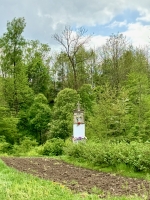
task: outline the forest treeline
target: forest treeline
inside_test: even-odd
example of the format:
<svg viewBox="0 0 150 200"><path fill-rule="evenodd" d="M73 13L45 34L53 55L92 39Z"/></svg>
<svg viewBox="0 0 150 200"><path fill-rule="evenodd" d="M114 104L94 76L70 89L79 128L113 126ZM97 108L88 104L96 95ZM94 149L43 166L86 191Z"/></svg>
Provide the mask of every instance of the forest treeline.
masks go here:
<svg viewBox="0 0 150 200"><path fill-rule="evenodd" d="M55 138L67 139L72 136L73 111L76 107L77 102L80 101L82 107L85 111L86 131L87 138L95 138L100 140L106 138L130 141L136 140L141 141L148 141L150 134L150 69L148 48L134 48L123 34L112 34L106 41L106 43L97 49L93 49L88 47L92 36L87 35L85 28L79 28L74 35L72 27L65 27L63 32L52 36L62 47L61 51L54 54L51 48L48 44L43 44L39 41L35 40L26 40L23 35L26 25L25 18L15 18L10 22L8 22L6 31L0 38L0 140L12 144L19 143L23 138L28 137L35 140L40 144L45 143L48 139Z"/></svg>

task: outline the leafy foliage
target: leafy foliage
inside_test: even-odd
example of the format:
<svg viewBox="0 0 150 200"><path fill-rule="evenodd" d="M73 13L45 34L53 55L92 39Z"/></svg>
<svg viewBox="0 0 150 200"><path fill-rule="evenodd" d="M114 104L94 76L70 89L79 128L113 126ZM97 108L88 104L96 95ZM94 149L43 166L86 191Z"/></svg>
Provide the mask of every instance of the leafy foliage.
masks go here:
<svg viewBox="0 0 150 200"><path fill-rule="evenodd" d="M40 144L44 142L46 139L46 134L48 130L48 125L51 119L51 110L47 103L47 101L46 97L42 94L38 94L34 99L34 101L32 105L28 108L28 110L20 112L20 117L18 125L18 127L24 134L28 134L35 137ZM25 133L24 131L25 128Z"/></svg>
<svg viewBox="0 0 150 200"><path fill-rule="evenodd" d="M121 164L125 164L123 165L127 166L137 172L141 171L144 172L148 172L150 167L150 161L149 157L150 153L149 147L150 149L150 144L148 143L144 143L134 142L128 143L124 141L120 142L109 142L105 140L106 141L96 143L94 142L90 142L83 145L84 144L80 144L78 145L74 144L69 146L65 149L65 154L71 157L72 158L77 159L80 161L85 161L89 163L93 164L93 166L118 168L117 167Z"/></svg>
<svg viewBox="0 0 150 200"><path fill-rule="evenodd" d="M14 18L12 21L7 23L6 32L0 37L0 46L1 50L0 55L0 136L5 138L2 143L4 143L4 148L17 142L24 137L30 137L35 140L40 144L45 144L47 139L58 138L65 140L72 135L73 116L73 112L79 100L85 112L86 134L89 139L101 140L105 139L110 140L114 139L120 141L124 140L130 142L136 141L141 142L149 141L150 131L150 75L149 58L146 49L133 48L122 34L111 35L103 46L99 50L86 49L85 45L92 36L83 37L86 32L83 28L78 29L76 36L70 26L66 27L62 33L54 35L55 40L63 46L65 49L56 55L51 55L51 49L47 44L43 44L38 41L27 41L23 36L23 32L26 26L25 18ZM82 148L79 144L78 149L73 146L72 153L80 155ZM101 154L99 157L101 163ZM143 158L147 159L143 154ZM107 148L111 147L108 144Z"/></svg>
<svg viewBox="0 0 150 200"><path fill-rule="evenodd" d="M14 116L11 116L9 111L8 108L4 107L0 107L0 136L4 136L7 142L11 143L12 145L17 138L18 138L17 133L17 125L18 119L13 117Z"/></svg>
<svg viewBox="0 0 150 200"><path fill-rule="evenodd" d="M50 124L50 129L49 133L50 137L58 137L64 139L65 139L70 136L71 136L72 130L72 117L73 111L79 99L79 96L76 91L72 89L67 88L59 92L55 100L55 104L53 109L53 113L52 120Z"/></svg>
<svg viewBox="0 0 150 200"><path fill-rule="evenodd" d="M24 137L22 140L21 138L18 144L16 143L17 144L13 145L12 151L11 149L11 154L18 156L24 155L28 154L26 153L32 150L32 149L36 147L38 143L37 143L35 139L33 141L33 139L28 137Z"/></svg>
<svg viewBox="0 0 150 200"><path fill-rule="evenodd" d="M93 103L95 99L94 92L94 91L90 84L86 84L82 85L78 91L78 92L80 96L82 106L85 110L86 111L90 113L91 111L92 113Z"/></svg>
<svg viewBox="0 0 150 200"><path fill-rule="evenodd" d="M51 156L55 156L62 155L63 153L63 149L65 145L64 140L58 138L54 138L50 140L47 140L45 144L43 146L43 150L42 154L44 155Z"/></svg>
<svg viewBox="0 0 150 200"><path fill-rule="evenodd" d="M50 49L48 45L44 44L42 44L38 41L29 41L26 47L26 53L25 58L27 62L26 63L27 69L27 73L29 85L33 90L35 94L42 93L46 96L49 92L49 85L51 84L49 70L49 63L51 59L50 54Z"/></svg>
<svg viewBox="0 0 150 200"><path fill-rule="evenodd" d="M23 63L23 49L25 45L25 40L22 35L23 32L26 25L25 23L25 19L23 18L17 18L19 19L14 18L12 21L7 23L7 32L3 34L3 38L0 38L0 48L2 49L1 60L1 68L3 76L4 88L4 92L5 98L11 109L14 109L16 115L19 111L21 107L24 102L24 98L27 98L27 93L31 93L27 83L26 70Z"/></svg>
<svg viewBox="0 0 150 200"><path fill-rule="evenodd" d="M11 144L6 141L5 136L0 136L0 154L5 154L3 153L9 154L11 152L12 146Z"/></svg>

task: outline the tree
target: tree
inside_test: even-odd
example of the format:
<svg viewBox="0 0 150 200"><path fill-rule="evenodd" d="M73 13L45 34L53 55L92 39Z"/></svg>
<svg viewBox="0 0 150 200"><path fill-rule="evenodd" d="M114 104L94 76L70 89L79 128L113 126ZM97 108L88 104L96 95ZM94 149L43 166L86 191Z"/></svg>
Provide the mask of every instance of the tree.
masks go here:
<svg viewBox="0 0 150 200"><path fill-rule="evenodd" d="M79 59L76 59L76 57L78 53L88 42L91 37L92 36L85 36L85 35L87 31L83 28L79 28L79 29L75 31L77 32L73 31L70 27L65 27L64 31L59 35L60 34L54 34L53 37L63 48L65 53L72 68L73 73L74 89L76 89L77 90L79 86L78 84L78 80L77 76L78 76L77 70L77 66L78 64L83 62L87 59L88 59L87 55L85 55Z"/></svg>
<svg viewBox="0 0 150 200"><path fill-rule="evenodd" d="M19 115L19 119L18 128L22 134L26 136L28 135L32 136L41 144L46 141L47 137L46 135L48 130L48 125L51 119L51 110L48 104L46 97L42 94L38 94L34 99L34 101L33 103L28 110L24 111L20 111Z"/></svg>
<svg viewBox="0 0 150 200"><path fill-rule="evenodd" d="M13 117L14 116L12 116L7 103L5 100L5 98L3 94L3 81L1 76L0 79L0 136L1 138L5 138L6 141L12 144L13 144L17 137L18 137L17 130L17 125L18 119Z"/></svg>
<svg viewBox="0 0 150 200"><path fill-rule="evenodd" d="M73 110L75 109L76 105L79 100L79 96L75 90L67 88L65 88L65 89L59 92L55 100L54 108L53 109L52 120L50 124L49 136L52 138L55 137L57 138L58 137L62 139L66 139L68 137L72 135L73 117Z"/></svg>
<svg viewBox="0 0 150 200"><path fill-rule="evenodd" d="M78 92L80 96L81 102L82 107L84 108L86 113L90 114L92 111L93 106L95 98L94 91L90 84L86 84L82 85L80 89L79 88Z"/></svg>
<svg viewBox="0 0 150 200"><path fill-rule="evenodd" d="M92 64L91 65L94 56L95 56L93 51L90 49L91 50L87 50L83 47L82 46L78 52L77 52L75 57L76 61L76 69L77 77L78 89L84 84L93 84L93 78L95 71L92 69L94 68ZM53 66L53 70L54 70L56 75L55 86L56 87L58 91L67 87L73 89L74 87L74 79L72 67L68 58L66 54L67 53L61 52L56 56L56 58L55 62ZM84 60L82 60L82 58L87 58Z"/></svg>
<svg viewBox="0 0 150 200"><path fill-rule="evenodd" d="M83 86L82 85L86 84L90 84L93 88L94 84L94 71L95 73L94 69L95 65L94 67L95 62L94 64L95 58L95 52L91 49L87 50L84 47L80 48L80 49L76 55L77 71L78 76L77 77L78 85L78 89ZM84 60L82 59L85 58Z"/></svg>
<svg viewBox="0 0 150 200"><path fill-rule="evenodd" d="M104 81L105 82L109 82L112 87L117 89L118 91L119 89L120 83L122 79L121 75L122 67L121 63L121 59L120 59L125 52L128 48L129 46L126 37L122 34L118 34L116 35L112 34L108 40L107 38L106 44L102 46L101 50L100 48L100 53L102 65L102 74Z"/></svg>
<svg viewBox="0 0 150 200"><path fill-rule="evenodd" d="M139 72L133 71L135 72L131 72L128 76L125 87L128 92L128 93L130 108L129 113L130 111L130 126L129 133L130 133L132 137L138 137L142 139L147 138L148 138L149 132L149 113L150 115L149 111L150 107L149 100L150 99L149 90L148 75L145 73ZM140 62L139 65L141 64Z"/></svg>
<svg viewBox="0 0 150 200"><path fill-rule="evenodd" d="M51 79L49 71L50 66L49 66L51 58L50 53L50 49L48 45L46 44L42 44L38 41L29 41L26 47L25 56L25 61L27 68L27 73L29 85L33 90L35 94L42 93L46 96L48 96L50 84L51 84Z"/></svg>
<svg viewBox="0 0 150 200"><path fill-rule="evenodd" d="M0 39L0 47L2 51L1 56L1 68L4 84L4 92L5 98L9 105L11 109L14 109L16 115L18 112L21 106L23 106L25 99L30 98L29 94L33 92L29 89L27 81L26 70L22 57L23 57L23 52L26 42L22 34L26 25L25 20L24 18L14 18L12 21L7 23L7 32L3 34L3 35Z"/></svg>
<svg viewBox="0 0 150 200"><path fill-rule="evenodd" d="M4 136L7 142L8 142L12 144L13 144L18 137L17 132L17 125L18 119L13 117L10 113L8 108L0 106L0 136Z"/></svg>
<svg viewBox="0 0 150 200"><path fill-rule="evenodd" d="M95 95L95 101L93 101L92 108L92 115L89 115L89 117L87 123L87 136L90 137L96 137L100 139L107 138L127 138L128 130L130 129L130 125L129 120L130 122L129 110L130 106L129 103L128 92L126 89L122 88L120 89L119 94L116 90L112 90L112 88L107 84L104 86L99 86L95 88L94 87ZM115 94L118 93L117 95Z"/></svg>
<svg viewBox="0 0 150 200"><path fill-rule="evenodd" d="M70 68L67 56L66 55L64 52L59 52L61 53L57 54L53 65L52 68L52 69L54 72L53 76L55 89L58 91L65 89L67 86L68 88L71 87L73 85L72 82L72 75L70 78ZM71 78L71 82L70 84L70 80Z"/></svg>

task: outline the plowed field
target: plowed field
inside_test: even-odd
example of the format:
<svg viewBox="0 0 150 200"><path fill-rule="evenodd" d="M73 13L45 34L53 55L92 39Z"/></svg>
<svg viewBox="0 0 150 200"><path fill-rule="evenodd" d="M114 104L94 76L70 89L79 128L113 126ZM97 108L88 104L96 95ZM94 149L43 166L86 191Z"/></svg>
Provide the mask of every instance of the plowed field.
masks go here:
<svg viewBox="0 0 150 200"><path fill-rule="evenodd" d="M4 157L0 159L2 159L9 167L13 167L22 172L29 173L44 179L49 180L60 183L66 186L75 192L83 192L94 193L92 192L99 193L99 197L104 197L108 194L113 196L130 195L134 195L141 196L146 195L150 196L150 182L144 180L132 178L128 178L113 174L109 173L100 172L73 166L73 165L65 163L64 161L57 160L49 158L20 158Z"/></svg>

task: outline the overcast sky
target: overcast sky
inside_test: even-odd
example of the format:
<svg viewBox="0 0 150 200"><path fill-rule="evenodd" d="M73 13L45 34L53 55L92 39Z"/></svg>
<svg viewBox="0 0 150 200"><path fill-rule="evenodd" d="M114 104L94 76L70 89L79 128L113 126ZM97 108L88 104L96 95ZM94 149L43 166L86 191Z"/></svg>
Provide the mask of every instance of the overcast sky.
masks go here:
<svg viewBox="0 0 150 200"><path fill-rule="evenodd" d="M94 33L94 35L91 44L96 47L104 43L106 38L112 34L121 33L125 35L131 40L133 45L138 46L149 45L150 41L150 0L115 0L111 1L103 0L40 0L0 0L0 37L6 31L6 27L7 21L12 21L13 18L24 17L26 22L26 27L24 33L25 38L31 40L37 39L43 43L48 43L53 49L56 45L56 42L52 38L53 33L60 33L64 29L65 25L69 25L74 28L82 26L86 28L89 34Z"/></svg>

